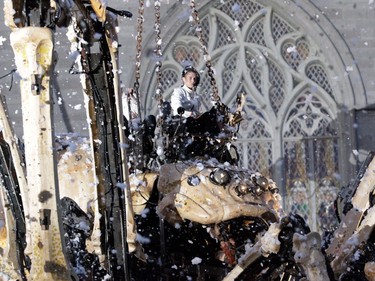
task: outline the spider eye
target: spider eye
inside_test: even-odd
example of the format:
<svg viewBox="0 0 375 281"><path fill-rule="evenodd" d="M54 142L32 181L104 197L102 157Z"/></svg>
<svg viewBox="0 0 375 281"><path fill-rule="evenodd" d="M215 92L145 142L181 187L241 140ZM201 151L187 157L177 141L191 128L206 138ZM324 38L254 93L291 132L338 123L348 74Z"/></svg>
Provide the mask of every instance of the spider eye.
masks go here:
<svg viewBox="0 0 375 281"><path fill-rule="evenodd" d="M267 178L263 176L259 176L254 179L254 184L259 187L263 190L266 190L269 184L269 182Z"/></svg>
<svg viewBox="0 0 375 281"><path fill-rule="evenodd" d="M188 177L187 182L188 184L192 186L196 186L200 184L201 180L200 179L197 175L192 175Z"/></svg>
<svg viewBox="0 0 375 281"><path fill-rule="evenodd" d="M236 188L235 189L238 196L242 196L247 194L251 191L250 190L246 185L239 185L241 186L236 186Z"/></svg>
<svg viewBox="0 0 375 281"><path fill-rule="evenodd" d="M212 171L209 177L210 180L215 184L223 186L229 183L230 181L230 177L228 172L222 169L218 168L216 168L216 169Z"/></svg>

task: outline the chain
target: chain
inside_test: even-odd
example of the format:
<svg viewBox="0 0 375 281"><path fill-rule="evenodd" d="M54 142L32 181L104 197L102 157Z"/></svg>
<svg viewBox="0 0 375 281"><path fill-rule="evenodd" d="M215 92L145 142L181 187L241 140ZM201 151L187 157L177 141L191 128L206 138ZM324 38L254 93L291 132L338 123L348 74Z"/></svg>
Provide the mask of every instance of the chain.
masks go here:
<svg viewBox="0 0 375 281"><path fill-rule="evenodd" d="M135 76L134 89L133 88L136 98L138 115L141 119L141 111L139 93L140 81L139 83L140 77L141 60L142 42L143 25L144 19L144 2L143 0L139 0L139 5L137 23L137 34L136 38L137 42L136 51L136 56L135 60L136 66Z"/></svg>
<svg viewBox="0 0 375 281"><path fill-rule="evenodd" d="M198 13L196 9L195 1L191 0L190 7L191 5L193 19L196 25L196 31L198 35L198 38L201 44L201 46L208 71L208 74L210 78L210 82L212 89L212 94L211 96L214 101L219 101L220 99L217 86L216 81L214 77L214 72L211 61L211 58L208 52L208 48L205 41L203 37L203 33Z"/></svg>
<svg viewBox="0 0 375 281"><path fill-rule="evenodd" d="M155 70L156 74L156 85L155 98L158 103L159 110L161 111L160 113L164 110L162 109L163 105L162 86L161 82L162 76L162 47L161 31L160 8L161 4L159 0L154 0L155 24L154 26L155 30L155 40L156 46L154 50L155 57L156 61L156 66ZM156 150L160 148L165 151L166 145L166 137L164 136L163 127L165 117L163 114L157 114L157 123L156 125L154 142ZM158 156L155 162L159 164L164 162L163 157Z"/></svg>
<svg viewBox="0 0 375 281"><path fill-rule="evenodd" d="M139 125L141 125L142 116L141 115L140 97L139 93L140 83L141 56L142 46L142 37L144 17L144 0L139 0L139 5L137 23L137 34L136 38L137 42L136 49L135 65L136 63L135 75L134 88L127 93L127 100L129 112L129 126L130 132L136 140L131 142L131 149L134 159L134 169L138 169L143 170L144 166L143 147L141 139L142 127L137 125L135 127L132 119L133 119L132 105L135 97L135 100L137 108L136 119L138 119Z"/></svg>
<svg viewBox="0 0 375 281"><path fill-rule="evenodd" d="M161 47L162 43L161 35L160 10L161 3L157 0L155 0L154 4L155 10L155 26L154 24L156 37L155 36L156 47L154 50L156 61L156 89L155 98L158 102L160 106L161 105L163 101L162 94L162 84L161 86L162 73L161 69L162 65L162 51Z"/></svg>
<svg viewBox="0 0 375 281"><path fill-rule="evenodd" d="M142 41L143 24L144 20L144 2L143 0L139 0L139 6L137 24L138 22L137 29L137 34L136 38L137 42L136 51L136 63L135 82L135 87L139 87L140 74L141 62Z"/></svg>

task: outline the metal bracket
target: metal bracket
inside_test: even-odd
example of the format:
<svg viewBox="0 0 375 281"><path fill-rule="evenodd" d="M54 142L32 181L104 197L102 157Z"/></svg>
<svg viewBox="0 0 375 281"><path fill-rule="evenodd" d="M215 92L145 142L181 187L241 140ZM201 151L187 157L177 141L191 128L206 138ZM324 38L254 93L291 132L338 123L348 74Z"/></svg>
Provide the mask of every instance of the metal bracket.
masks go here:
<svg viewBox="0 0 375 281"><path fill-rule="evenodd" d="M49 230L49 225L51 225L51 209L40 209L39 212L40 217L39 219L42 231L43 230Z"/></svg>

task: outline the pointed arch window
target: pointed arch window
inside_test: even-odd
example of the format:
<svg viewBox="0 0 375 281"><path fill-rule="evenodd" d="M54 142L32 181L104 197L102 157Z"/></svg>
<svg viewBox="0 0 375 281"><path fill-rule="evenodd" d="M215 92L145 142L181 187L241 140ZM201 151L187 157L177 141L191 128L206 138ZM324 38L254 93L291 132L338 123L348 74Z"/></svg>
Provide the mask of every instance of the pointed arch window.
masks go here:
<svg viewBox="0 0 375 281"><path fill-rule="evenodd" d="M329 227L319 214L323 215L323 210L330 210L325 216L332 215L333 201L329 201L329 198L323 196L322 192L332 195L337 194L337 190L335 184L338 168L338 162L337 158L338 152L338 142L336 125L329 110L321 100L318 94L311 93L309 90L305 90L297 98L288 114L284 125L283 136L284 157L287 183L287 208L293 212L299 212L309 223L315 229L320 229ZM331 217L332 223L336 222Z"/></svg>

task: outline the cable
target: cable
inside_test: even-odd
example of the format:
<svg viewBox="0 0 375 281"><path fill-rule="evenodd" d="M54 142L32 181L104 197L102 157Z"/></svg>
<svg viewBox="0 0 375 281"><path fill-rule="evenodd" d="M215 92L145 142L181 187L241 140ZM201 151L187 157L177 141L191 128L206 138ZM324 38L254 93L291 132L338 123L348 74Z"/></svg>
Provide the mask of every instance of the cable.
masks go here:
<svg viewBox="0 0 375 281"><path fill-rule="evenodd" d="M14 73L18 70L16 69L11 70L8 74L6 74L0 77L0 79L2 79L10 75L11 75L11 84L9 88L9 91L11 91L13 84L13 77Z"/></svg>

